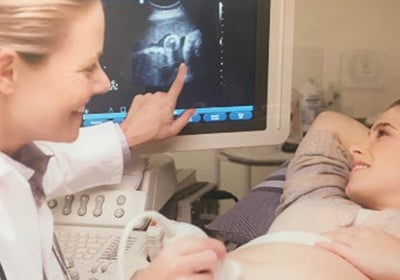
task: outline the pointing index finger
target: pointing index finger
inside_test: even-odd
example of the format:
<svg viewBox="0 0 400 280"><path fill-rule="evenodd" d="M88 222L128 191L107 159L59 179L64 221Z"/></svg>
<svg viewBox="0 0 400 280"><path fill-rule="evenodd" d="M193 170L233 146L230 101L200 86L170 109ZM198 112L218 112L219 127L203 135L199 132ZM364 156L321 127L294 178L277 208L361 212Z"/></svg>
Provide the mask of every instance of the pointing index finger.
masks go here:
<svg viewBox="0 0 400 280"><path fill-rule="evenodd" d="M168 92L168 95L173 95L174 98L177 99L184 85L185 77L186 77L187 69L186 65L183 63L181 63L178 69L177 75Z"/></svg>

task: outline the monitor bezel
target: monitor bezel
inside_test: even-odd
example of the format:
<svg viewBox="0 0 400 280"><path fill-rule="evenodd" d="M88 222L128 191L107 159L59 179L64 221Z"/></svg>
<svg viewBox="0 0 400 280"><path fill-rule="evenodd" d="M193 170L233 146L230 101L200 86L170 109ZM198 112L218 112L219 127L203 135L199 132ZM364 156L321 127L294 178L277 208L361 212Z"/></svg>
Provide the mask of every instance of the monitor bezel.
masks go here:
<svg viewBox="0 0 400 280"><path fill-rule="evenodd" d="M155 153L166 152L189 151L212 149L218 149L282 144L287 138L290 130L290 119L292 83L292 67L293 45L294 19L294 0L270 0L270 14L268 64L268 71L267 100L265 117L266 121L266 128L262 130L250 131L235 131L229 132L196 134L178 135L171 138L137 147L133 151L137 153Z"/></svg>

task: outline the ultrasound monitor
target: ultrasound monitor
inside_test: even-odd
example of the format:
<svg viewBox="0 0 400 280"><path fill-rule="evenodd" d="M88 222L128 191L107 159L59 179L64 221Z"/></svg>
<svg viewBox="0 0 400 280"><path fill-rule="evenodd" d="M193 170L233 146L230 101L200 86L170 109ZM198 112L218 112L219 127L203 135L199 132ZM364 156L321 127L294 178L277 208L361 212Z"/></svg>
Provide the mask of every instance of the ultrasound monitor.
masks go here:
<svg viewBox="0 0 400 280"><path fill-rule="evenodd" d="M285 140L289 132L291 81L291 67L294 0L103 0L106 20L104 53L101 62L111 81L109 94L95 96L87 106L82 125L89 126L108 121L121 122L125 117L135 94L160 91L167 91L175 76L180 63L186 63L188 70L185 85L177 103L174 115L179 116L186 108L196 108L196 115L191 118L190 122L178 136L147 146L145 152L183 151L188 150L229 148L233 147L278 144Z"/></svg>

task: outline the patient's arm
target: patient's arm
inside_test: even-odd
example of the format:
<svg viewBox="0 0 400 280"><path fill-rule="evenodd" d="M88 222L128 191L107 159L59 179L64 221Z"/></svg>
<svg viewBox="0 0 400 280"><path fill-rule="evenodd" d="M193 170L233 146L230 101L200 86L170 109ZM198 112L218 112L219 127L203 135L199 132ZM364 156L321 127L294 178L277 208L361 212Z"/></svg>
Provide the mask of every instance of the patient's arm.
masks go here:
<svg viewBox="0 0 400 280"><path fill-rule="evenodd" d="M286 178L283 195L281 197L281 203L276 213L280 214L294 203L315 200L340 197L346 198L345 189L348 179L348 173L351 167L351 157L347 148L367 135L368 129L357 121L344 115L333 112L323 112L318 116L301 142L295 154L290 163L286 174ZM299 220L298 226L290 228L294 229L326 231L332 229L336 224L329 228L324 227L320 228L300 227L304 223ZM286 219L281 217L280 222L273 224L271 230L287 230L286 223L281 221ZM303 212L296 209L294 211L298 213ZM327 218L323 218L322 222L327 221ZM297 220L292 217L290 221ZM344 224L348 223L344 220Z"/></svg>
<svg viewBox="0 0 400 280"><path fill-rule="evenodd" d="M372 279L375 280L393 280L400 279L400 238L392 235L380 229L366 226L356 226L347 228L342 228L325 234L334 241L331 243L321 243L317 245L346 259Z"/></svg>
<svg viewBox="0 0 400 280"><path fill-rule="evenodd" d="M347 148L351 145L357 143L365 137L368 133L368 128L362 124L358 121L345 115L330 111L320 113L313 123L309 131L314 130L328 130L335 134L339 139L343 146Z"/></svg>
<svg viewBox="0 0 400 280"><path fill-rule="evenodd" d="M331 198L335 199L339 197L346 199L345 191L345 187L348 181L348 174L351 167L351 157L348 151L348 147L364 138L368 133L368 129L358 121L344 115L334 112L327 111L320 113L301 142L296 152L289 165L286 175L286 180L284 186L284 191L281 197L281 203L277 210L277 214L280 214L271 227L269 231L277 231L290 229L298 229L307 231L322 232L335 228L338 224L334 223L327 227L322 226L331 220L325 215L317 221L312 220L308 225L304 222L304 217L311 217L312 215L298 215L293 218L293 213L303 213L303 207L297 203L305 203L316 200L315 205L319 203L328 207L333 214L327 216L333 216L347 217L337 213L329 205L337 202L330 202ZM292 214L284 211L294 204L297 204L296 208L291 210ZM336 208L343 212L349 212L350 210L339 207ZM349 224L342 219L336 222L339 224Z"/></svg>

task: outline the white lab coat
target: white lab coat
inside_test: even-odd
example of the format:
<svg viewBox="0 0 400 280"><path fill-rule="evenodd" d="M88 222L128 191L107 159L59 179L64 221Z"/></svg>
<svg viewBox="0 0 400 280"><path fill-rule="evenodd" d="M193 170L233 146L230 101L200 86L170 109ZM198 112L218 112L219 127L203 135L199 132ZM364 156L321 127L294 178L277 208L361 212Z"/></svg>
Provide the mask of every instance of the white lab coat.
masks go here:
<svg viewBox="0 0 400 280"><path fill-rule="evenodd" d="M4 154L0 153L0 262L8 280L43 280L43 267L49 280L58 280L63 279L61 270L51 250L53 230L53 217L46 203L37 210L29 184L21 172L16 169L13 160ZM116 184L122 179L123 157L120 138L117 131L112 123L106 123L101 125L83 129L77 141L71 144L58 144L43 142L37 143L45 153L54 155L50 160L43 182L47 198L57 197L91 187L103 184ZM32 172L32 170L25 168L23 172Z"/></svg>

